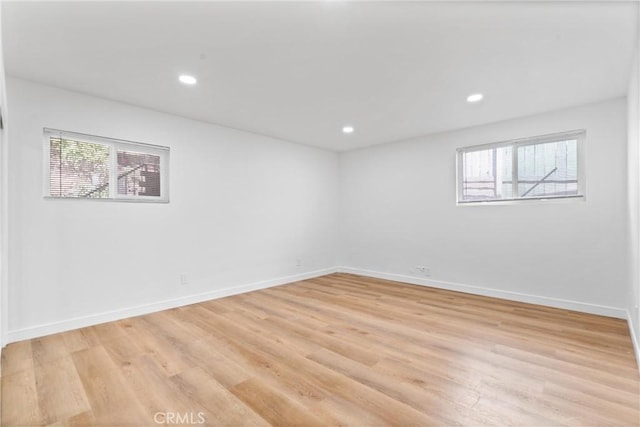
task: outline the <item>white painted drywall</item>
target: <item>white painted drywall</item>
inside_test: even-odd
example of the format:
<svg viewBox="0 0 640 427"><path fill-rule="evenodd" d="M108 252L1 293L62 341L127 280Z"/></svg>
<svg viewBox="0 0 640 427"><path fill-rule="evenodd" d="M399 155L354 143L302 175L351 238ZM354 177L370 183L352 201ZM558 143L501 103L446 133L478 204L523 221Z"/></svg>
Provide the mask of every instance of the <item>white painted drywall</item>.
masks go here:
<svg viewBox="0 0 640 427"><path fill-rule="evenodd" d="M640 300L640 45L637 45L630 75L627 99L628 122L628 161L629 237L629 271L630 277L626 308L629 314L629 320L640 367L640 314L639 310Z"/></svg>
<svg viewBox="0 0 640 427"><path fill-rule="evenodd" d="M558 301L560 306L567 302L598 312L624 316L627 296L627 191L626 100L622 98L600 103L364 149L341 154L340 235L340 265L363 271L422 278L413 268L426 265L432 270L430 280L459 289L461 285L474 286L478 292L490 287L493 295L528 295L530 300ZM571 130L587 129L586 153L587 201L540 202L505 205L456 206L456 148Z"/></svg>
<svg viewBox="0 0 640 427"><path fill-rule="evenodd" d="M9 77L7 83L12 122L9 131L9 250L9 290L10 294L9 333L18 339L75 325L68 320L171 300L179 301L191 295L217 291L280 278L306 274L335 266L335 238L338 185L338 161L336 153L182 118L66 91ZM79 132L167 146L171 148L170 203L166 204L44 199L42 185L42 127ZM188 285L180 286L180 275L188 273Z"/></svg>
<svg viewBox="0 0 640 427"><path fill-rule="evenodd" d="M8 267L7 264L7 217L6 213L7 193L6 189L7 177L7 133L8 119L6 92L6 80L4 64L4 54L2 36L2 3L0 3L0 109L3 122L3 127L0 131L0 349L6 344L8 320L7 278Z"/></svg>
<svg viewBox="0 0 640 427"><path fill-rule="evenodd" d="M19 339L193 301L203 298L282 282L282 278L302 277L343 265L350 271L374 272L444 284L493 295L538 297L529 300L600 312L625 313L630 284L627 194L627 107L624 98L535 116L409 140L341 154L311 148L10 78L7 84L12 117L9 133L9 288L10 296L9 339ZM457 207L455 201L455 148L582 128L587 129L587 201ZM91 201L47 200L42 197L42 127L56 128L171 146L171 204L143 204ZM416 266L430 266L432 276L425 279L412 269ZM179 274L187 272L190 284L180 287Z"/></svg>

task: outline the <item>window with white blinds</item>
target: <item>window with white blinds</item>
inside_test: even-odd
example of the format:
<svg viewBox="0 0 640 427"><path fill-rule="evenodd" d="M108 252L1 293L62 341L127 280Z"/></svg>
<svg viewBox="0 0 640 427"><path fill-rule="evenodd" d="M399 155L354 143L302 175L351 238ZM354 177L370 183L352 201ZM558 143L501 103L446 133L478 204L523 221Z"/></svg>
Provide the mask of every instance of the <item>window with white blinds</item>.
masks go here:
<svg viewBox="0 0 640 427"><path fill-rule="evenodd" d="M58 198L89 199L103 199L133 201L168 202L169 198L168 186L169 158L169 148L165 147L50 129L44 129L45 176L44 183L46 197Z"/></svg>
<svg viewBox="0 0 640 427"><path fill-rule="evenodd" d="M585 131L581 130L470 147L458 149L457 163L458 175L458 203L469 203L539 199L580 198L585 195L584 163L582 159L584 149Z"/></svg>

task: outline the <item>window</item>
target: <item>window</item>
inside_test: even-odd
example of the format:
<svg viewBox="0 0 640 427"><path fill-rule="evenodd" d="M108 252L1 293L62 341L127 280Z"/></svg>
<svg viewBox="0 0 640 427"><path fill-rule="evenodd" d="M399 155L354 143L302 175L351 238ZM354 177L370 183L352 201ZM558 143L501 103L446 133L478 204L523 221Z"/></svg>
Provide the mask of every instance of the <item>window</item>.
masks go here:
<svg viewBox="0 0 640 427"><path fill-rule="evenodd" d="M458 149L458 203L465 203L538 199L582 197L584 193L583 163L580 159L583 149L582 145L585 138L585 130L550 135Z"/></svg>
<svg viewBox="0 0 640 427"><path fill-rule="evenodd" d="M168 202L168 182L169 148L49 129L44 129L45 173L45 196L56 198L98 199Z"/></svg>

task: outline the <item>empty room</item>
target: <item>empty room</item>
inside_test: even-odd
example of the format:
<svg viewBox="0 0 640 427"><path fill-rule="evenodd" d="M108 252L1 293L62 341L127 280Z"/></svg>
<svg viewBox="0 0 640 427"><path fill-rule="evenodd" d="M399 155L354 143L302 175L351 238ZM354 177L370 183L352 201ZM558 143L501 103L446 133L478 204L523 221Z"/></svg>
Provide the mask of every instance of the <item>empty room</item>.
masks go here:
<svg viewBox="0 0 640 427"><path fill-rule="evenodd" d="M455 426L640 426L640 73L639 36L640 4L636 1L199 1L0 1L0 425L5 426Z"/></svg>

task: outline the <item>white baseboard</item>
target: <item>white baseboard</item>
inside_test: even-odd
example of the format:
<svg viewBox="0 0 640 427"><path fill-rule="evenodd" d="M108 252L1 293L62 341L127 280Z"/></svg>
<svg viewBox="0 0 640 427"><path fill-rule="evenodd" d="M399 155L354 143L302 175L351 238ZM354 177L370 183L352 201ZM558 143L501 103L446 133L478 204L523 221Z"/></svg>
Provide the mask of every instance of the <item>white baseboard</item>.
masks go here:
<svg viewBox="0 0 640 427"><path fill-rule="evenodd" d="M627 312L625 309L600 305L533 295L507 291L477 286L420 278L397 274L380 272L347 267L340 267L337 269L341 272L413 284L479 295L546 306L612 317L623 319L627 319Z"/></svg>
<svg viewBox="0 0 640 427"><path fill-rule="evenodd" d="M640 367L640 347L628 313L625 309L519 293L495 289L415 277L397 274L380 272L347 267L334 267L252 283L178 298L85 316L8 331L6 338L7 343L40 337L52 334L123 319L196 303L225 297L308 279L334 273L341 272L431 287L541 305L619 318L628 320L637 359Z"/></svg>
<svg viewBox="0 0 640 427"><path fill-rule="evenodd" d="M626 315L627 313L627 320L630 333L636 359L638 369L640 372L640 344L639 339L640 337L636 334L640 331L636 331L632 321L631 313L627 310Z"/></svg>
<svg viewBox="0 0 640 427"><path fill-rule="evenodd" d="M15 342L67 331L80 328L151 313L210 300L276 286L321 276L337 272L339 270L335 267L288 276L207 292L121 309L85 316L9 331L7 337L7 343Z"/></svg>

